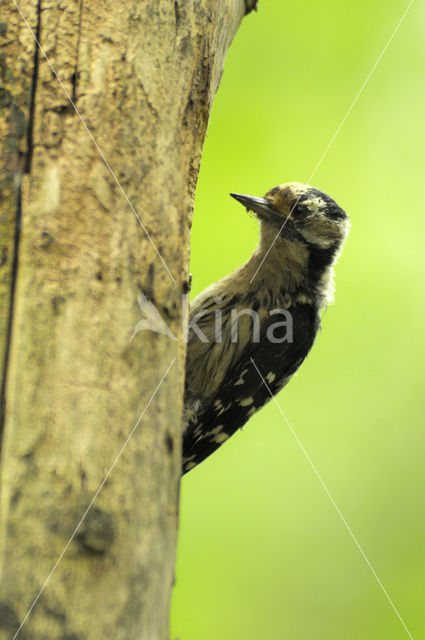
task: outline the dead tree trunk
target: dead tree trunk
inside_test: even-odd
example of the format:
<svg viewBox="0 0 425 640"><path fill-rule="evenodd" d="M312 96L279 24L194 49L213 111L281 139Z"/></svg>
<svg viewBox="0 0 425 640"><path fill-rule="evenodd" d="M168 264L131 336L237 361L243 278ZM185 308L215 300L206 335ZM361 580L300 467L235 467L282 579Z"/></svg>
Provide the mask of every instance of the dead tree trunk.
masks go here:
<svg viewBox="0 0 425 640"><path fill-rule="evenodd" d="M178 515L182 397L185 355L182 295L187 289L191 214L202 146L212 101L221 75L225 54L244 14L253 8L254 0L108 0L104 1L64 0L60 2L1 0L0 39L0 128L2 135L0 194L0 354L3 363L1 395L1 551L0 638L91 640L100 638L162 640L168 635L168 613L173 577ZM144 291L174 335L141 330L129 341L140 316L137 295Z"/></svg>

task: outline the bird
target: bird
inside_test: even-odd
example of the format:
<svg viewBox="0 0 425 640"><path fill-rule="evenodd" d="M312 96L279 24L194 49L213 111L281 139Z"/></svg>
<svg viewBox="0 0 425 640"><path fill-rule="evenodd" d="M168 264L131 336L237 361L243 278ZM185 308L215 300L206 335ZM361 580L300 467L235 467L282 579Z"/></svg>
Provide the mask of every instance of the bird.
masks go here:
<svg viewBox="0 0 425 640"><path fill-rule="evenodd" d="M279 185L268 191L262 198L236 193L229 194L259 220L260 231L259 244L247 262L199 294L190 305L188 329L183 423L182 474L187 473L214 452L248 421L251 416L262 407L285 386L301 365L312 347L321 323L322 312L334 299L334 267L350 228L349 216L327 193L309 185L293 182Z"/></svg>

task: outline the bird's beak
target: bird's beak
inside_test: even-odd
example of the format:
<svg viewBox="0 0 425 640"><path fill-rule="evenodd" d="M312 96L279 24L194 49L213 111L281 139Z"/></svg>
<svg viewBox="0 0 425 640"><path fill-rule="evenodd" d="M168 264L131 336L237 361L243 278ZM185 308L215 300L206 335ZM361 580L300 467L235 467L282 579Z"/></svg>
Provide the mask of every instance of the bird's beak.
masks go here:
<svg viewBox="0 0 425 640"><path fill-rule="evenodd" d="M231 196L243 205L249 210L254 212L261 219L271 222L277 218L280 219L279 213L277 211L270 201L264 198L255 197L236 193L230 193Z"/></svg>

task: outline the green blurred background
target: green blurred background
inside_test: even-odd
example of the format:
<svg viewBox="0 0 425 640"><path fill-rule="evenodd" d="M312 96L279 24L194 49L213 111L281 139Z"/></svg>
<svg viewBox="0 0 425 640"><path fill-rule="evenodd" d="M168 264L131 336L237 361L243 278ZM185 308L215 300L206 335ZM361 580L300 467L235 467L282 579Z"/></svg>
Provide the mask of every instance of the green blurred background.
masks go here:
<svg viewBox="0 0 425 640"><path fill-rule="evenodd" d="M336 303L325 312L322 331L310 355L278 401L415 640L425 637L425 539L424 330L424 207L425 21L422 3L415 2L311 182L334 197L352 218L352 230L337 268ZM409 637L278 410L271 402L212 457L183 479L181 525L170 637L185 640L326 640L401 640ZM228 194L230 190L259 196L278 183L308 179L407 6L402 0L287 2L260 0L258 13L246 17L231 47L211 118L197 192L192 240L193 296L247 259L257 243L258 226Z"/></svg>

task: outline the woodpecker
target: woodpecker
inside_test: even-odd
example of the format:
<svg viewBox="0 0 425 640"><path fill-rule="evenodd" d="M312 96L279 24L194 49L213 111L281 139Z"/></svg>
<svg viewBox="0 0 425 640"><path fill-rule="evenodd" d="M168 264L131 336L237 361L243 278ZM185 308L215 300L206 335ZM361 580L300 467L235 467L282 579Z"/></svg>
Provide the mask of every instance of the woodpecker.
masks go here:
<svg viewBox="0 0 425 640"><path fill-rule="evenodd" d="M261 224L259 245L246 263L202 292L191 304L187 352L184 409L183 457L183 474L195 467L245 424L250 417L284 387L303 362L313 344L320 325L321 312L333 299L334 287L333 282L334 266L349 230L349 218L333 199L318 189L298 183L286 183L273 188L262 198L234 193L229 194L256 216Z"/></svg>

